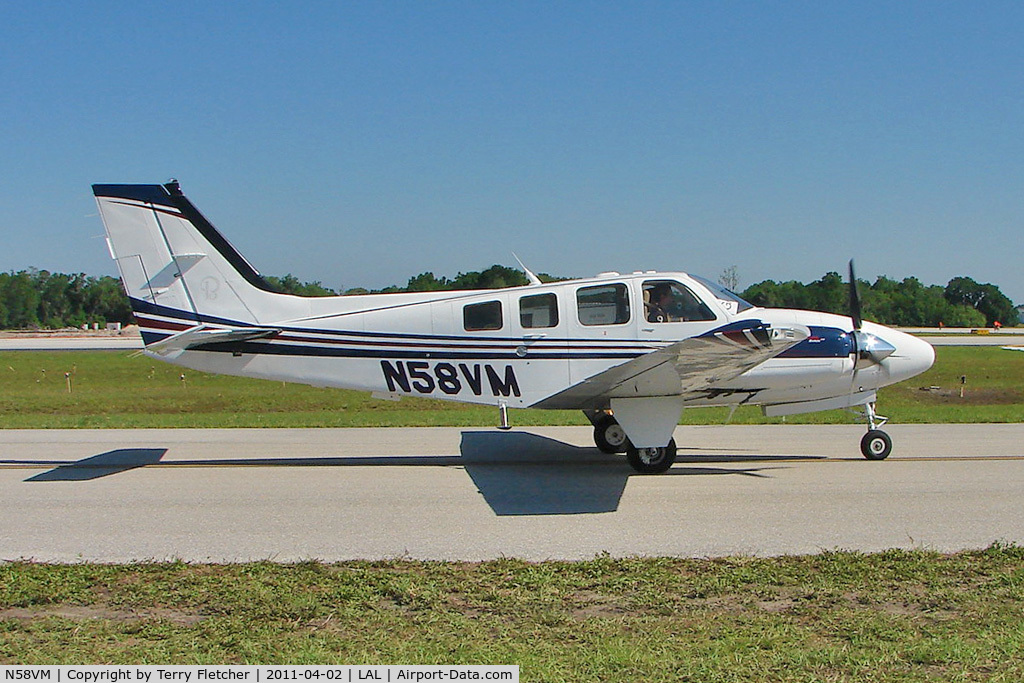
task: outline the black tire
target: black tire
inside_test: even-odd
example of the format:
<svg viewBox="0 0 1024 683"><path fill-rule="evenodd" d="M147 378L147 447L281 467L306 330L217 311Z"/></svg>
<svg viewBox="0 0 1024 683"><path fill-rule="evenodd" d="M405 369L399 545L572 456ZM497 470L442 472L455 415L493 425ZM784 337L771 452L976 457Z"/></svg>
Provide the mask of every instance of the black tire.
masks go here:
<svg viewBox="0 0 1024 683"><path fill-rule="evenodd" d="M608 454L625 453L629 445L629 440L621 426L612 416L608 415L598 420L594 427L594 441L599 450Z"/></svg>
<svg viewBox="0 0 1024 683"><path fill-rule="evenodd" d="M877 429L868 431L861 440L861 451L865 458L871 460L883 460L888 457L892 449L892 441L888 434L883 431Z"/></svg>
<svg viewBox="0 0 1024 683"><path fill-rule="evenodd" d="M630 444L626 451L627 459L631 467L640 474L656 474L666 472L675 461L677 449L673 438L666 447L638 449Z"/></svg>

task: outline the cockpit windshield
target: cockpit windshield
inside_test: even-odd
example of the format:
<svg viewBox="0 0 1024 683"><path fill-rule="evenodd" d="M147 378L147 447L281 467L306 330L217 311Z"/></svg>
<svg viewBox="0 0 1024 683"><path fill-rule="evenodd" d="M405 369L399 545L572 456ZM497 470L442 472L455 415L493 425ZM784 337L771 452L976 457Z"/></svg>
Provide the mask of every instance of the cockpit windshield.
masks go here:
<svg viewBox="0 0 1024 683"><path fill-rule="evenodd" d="M700 276L690 275L691 278L706 287L719 301L725 309L732 313L738 313L755 307L740 297L736 294L717 283Z"/></svg>

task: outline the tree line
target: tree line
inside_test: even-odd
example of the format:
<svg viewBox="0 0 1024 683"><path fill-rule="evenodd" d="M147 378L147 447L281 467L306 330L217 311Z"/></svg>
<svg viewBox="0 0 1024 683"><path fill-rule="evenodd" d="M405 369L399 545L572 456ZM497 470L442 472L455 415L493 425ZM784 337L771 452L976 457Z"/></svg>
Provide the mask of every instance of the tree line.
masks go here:
<svg viewBox="0 0 1024 683"><path fill-rule="evenodd" d="M132 314L130 306L119 279L107 276L93 277L82 274L66 274L32 269L16 272L0 273L0 329L25 329L79 327L84 324L98 323L102 326L109 322L130 323Z"/></svg>
<svg viewBox="0 0 1024 683"><path fill-rule="evenodd" d="M992 326L997 322L1004 326L1017 326L1020 317L1013 302L993 284L979 283L968 277L955 277L945 286L922 284L917 278L907 277L900 282L881 275L872 283L858 279L858 290L861 300L863 318L891 326L952 327L977 327ZM780 282L769 280L748 287L740 296L756 306L805 309L842 314L849 314L849 286L838 273L831 272L809 285L794 281Z"/></svg>
<svg viewBox="0 0 1024 683"><path fill-rule="evenodd" d="M86 324L116 322L127 324L132 320L131 308L119 280L108 276L94 277L83 274L67 274L31 269L17 272L0 273L0 329L27 329L77 327ZM1019 321L1014 304L993 284L979 283L968 277L955 277L945 286L923 284L913 276L899 281L882 276L873 283L858 280L863 317L887 325L937 327L973 327L992 326L996 321L1005 326L1016 326ZM501 265L494 265L484 270L461 273L452 278L427 272L411 277L404 286L391 286L376 290L355 288L335 292L318 281L304 283L292 275L265 278L272 287L284 293L313 296L501 288L526 285L529 281L521 271ZM746 288L739 296L758 306L805 309L842 314L849 314L849 286L838 273L830 272L813 283L763 281ZM546 282L567 279L540 273L539 278ZM736 284L734 271L729 284Z"/></svg>
<svg viewBox="0 0 1024 683"><path fill-rule="evenodd" d="M285 293L310 296L348 295L457 290L496 289L527 285L529 280L521 270L495 264L482 271L459 272L454 278L438 276L428 271L409 278L405 286L394 285L372 290L360 287L336 291L323 286L320 281L303 283L290 274L280 278L271 276L265 278L271 285ZM541 272L537 277L543 282L553 282L570 278L554 276Z"/></svg>
<svg viewBox="0 0 1024 683"><path fill-rule="evenodd" d="M55 329L116 322L129 325L132 321L132 310L119 279L108 276L95 277L82 274L55 273L45 270L30 269L16 272L0 272L0 329ZM495 265L482 271L459 273L455 278L439 277L429 272L412 277L405 286L391 286L377 290L357 288L337 292L318 281L303 282L290 273L282 277L269 276L264 279L279 292L304 296L322 296L460 289L503 288L527 284L527 279L520 271L500 265ZM557 279L541 273L541 280L550 281Z"/></svg>

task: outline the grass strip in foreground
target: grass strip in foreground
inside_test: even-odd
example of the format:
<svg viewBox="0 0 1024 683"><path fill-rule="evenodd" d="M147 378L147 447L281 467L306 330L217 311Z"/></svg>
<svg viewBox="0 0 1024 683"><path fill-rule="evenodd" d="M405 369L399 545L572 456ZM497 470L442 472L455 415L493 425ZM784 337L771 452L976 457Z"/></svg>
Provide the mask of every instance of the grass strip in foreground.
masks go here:
<svg viewBox="0 0 1024 683"><path fill-rule="evenodd" d="M161 563L125 565L48 565L25 562L0 563L0 663L175 663L518 664L526 681L669 680L719 681L901 681L1024 680L1024 549L997 545L985 550L946 555L923 551L890 551L877 554L830 552L814 556L699 560L600 557L592 561L528 563L513 559L471 564L415 561L216 565Z"/></svg>

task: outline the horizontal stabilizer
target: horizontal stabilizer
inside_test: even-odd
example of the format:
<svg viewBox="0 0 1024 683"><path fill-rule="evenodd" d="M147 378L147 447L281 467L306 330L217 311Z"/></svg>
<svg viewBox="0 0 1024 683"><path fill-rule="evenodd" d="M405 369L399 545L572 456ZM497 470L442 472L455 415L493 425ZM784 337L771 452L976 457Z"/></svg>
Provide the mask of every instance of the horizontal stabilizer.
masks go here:
<svg viewBox="0 0 1024 683"><path fill-rule="evenodd" d="M198 325L159 341L146 346L145 350L156 354L168 359L175 359L187 350L206 345L233 342L238 342L271 337L277 335L282 330L275 328L259 328L253 327L233 328L219 327L207 325Z"/></svg>

